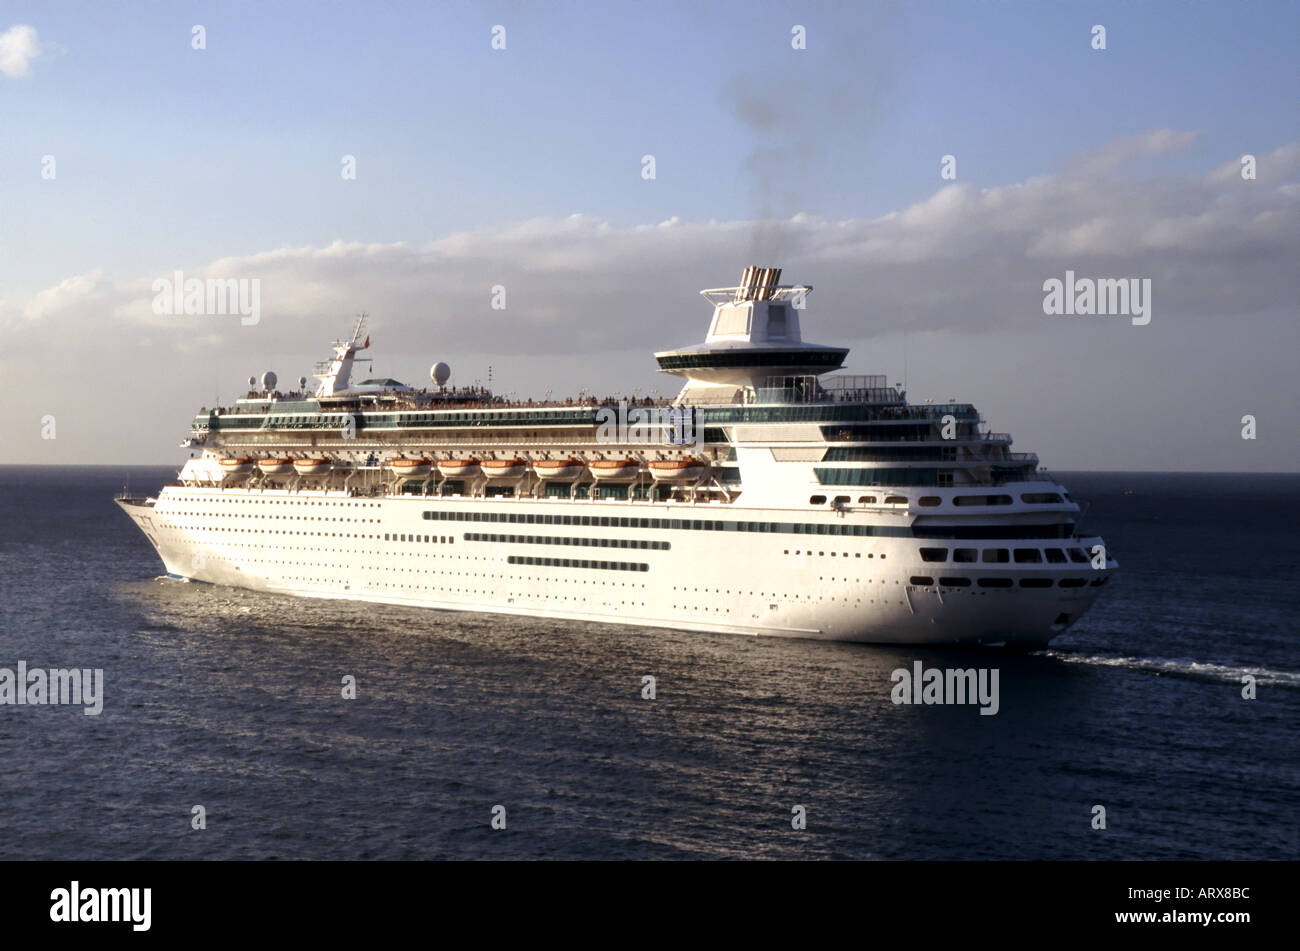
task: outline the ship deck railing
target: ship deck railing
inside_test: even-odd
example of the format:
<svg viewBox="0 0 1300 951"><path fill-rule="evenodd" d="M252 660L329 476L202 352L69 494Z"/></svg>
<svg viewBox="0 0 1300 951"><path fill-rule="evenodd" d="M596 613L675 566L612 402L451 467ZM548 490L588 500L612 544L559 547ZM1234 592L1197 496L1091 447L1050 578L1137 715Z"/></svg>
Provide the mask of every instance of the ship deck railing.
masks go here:
<svg viewBox="0 0 1300 951"><path fill-rule="evenodd" d="M429 399L386 399L382 407L373 407L374 411L415 410L426 411L451 410L552 409L597 409L605 406L616 407L621 403L630 407L671 407L674 399L667 397L607 397L600 399L593 397L584 397L549 400L514 400L502 398L483 399L441 400L434 395ZM249 415L264 415L272 410L270 401L261 406L236 405L228 407L201 408L200 413L214 413L220 416Z"/></svg>
<svg viewBox="0 0 1300 951"><path fill-rule="evenodd" d="M382 405L349 407L347 400L330 400L330 409L339 411L364 410L379 412L402 411L518 410L541 409L599 409L603 407L669 408L675 405L797 405L843 403L878 404L902 404L906 397L899 387L884 386L881 374L846 377L829 377L820 383L812 376L794 385L769 385L743 390L739 393L724 386L716 396L696 390L685 397L641 396L603 397L581 396L562 399L511 399L500 397L446 399L425 390L417 391L415 398L389 390L375 395L383 397ZM224 417L244 415L267 415L275 412L275 400L251 400L230 406L202 407L200 413ZM290 394L286 402L301 402L301 395Z"/></svg>

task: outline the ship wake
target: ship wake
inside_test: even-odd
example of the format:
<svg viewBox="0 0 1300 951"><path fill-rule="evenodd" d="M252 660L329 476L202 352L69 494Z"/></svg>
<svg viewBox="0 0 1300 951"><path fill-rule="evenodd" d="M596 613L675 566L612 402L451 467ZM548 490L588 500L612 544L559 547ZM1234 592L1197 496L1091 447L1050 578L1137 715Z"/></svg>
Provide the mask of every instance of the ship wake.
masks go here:
<svg viewBox="0 0 1300 951"><path fill-rule="evenodd" d="M1253 676L1258 685L1300 688L1300 672L1277 670L1265 667L1242 667L1200 662L1189 658L1152 658L1125 656L1086 655L1051 649L1043 652L1045 656L1062 662L1123 669L1153 673L1159 676L1174 676L1211 682L1241 684L1244 676Z"/></svg>

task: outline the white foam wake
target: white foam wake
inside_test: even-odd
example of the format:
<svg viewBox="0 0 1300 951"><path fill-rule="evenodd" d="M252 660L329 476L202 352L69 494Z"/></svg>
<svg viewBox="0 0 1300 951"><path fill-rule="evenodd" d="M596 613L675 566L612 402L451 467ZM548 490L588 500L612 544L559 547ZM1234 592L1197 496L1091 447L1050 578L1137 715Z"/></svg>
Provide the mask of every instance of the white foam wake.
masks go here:
<svg viewBox="0 0 1300 951"><path fill-rule="evenodd" d="M1211 663L1203 663L1187 658L1172 659L1164 658L1116 657L1076 654L1051 650L1046 650L1045 655L1064 662L1114 667L1240 684L1243 676L1252 675L1259 685L1300 687L1300 672L1274 670L1266 667L1235 667Z"/></svg>

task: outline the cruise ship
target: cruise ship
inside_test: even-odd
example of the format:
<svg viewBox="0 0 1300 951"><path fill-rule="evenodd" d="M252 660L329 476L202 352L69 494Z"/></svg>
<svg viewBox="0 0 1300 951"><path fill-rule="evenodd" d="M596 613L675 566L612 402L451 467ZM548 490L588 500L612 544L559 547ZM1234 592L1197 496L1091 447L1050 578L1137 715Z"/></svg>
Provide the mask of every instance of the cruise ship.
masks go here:
<svg viewBox="0 0 1300 951"><path fill-rule="evenodd" d="M713 313L704 343L655 353L661 371L684 381L672 400L505 400L482 388L450 388L447 364L432 367L432 385L417 389L392 379L352 380L370 345L363 317L316 370L317 385L281 394L270 371L230 407L205 409L192 421L189 461L155 497L118 497L175 578L291 595L689 630L889 644L983 644L1040 648L1084 615L1118 568L1101 539L1081 530L1081 506L1040 470L1036 454L1011 451L1011 436L987 430L970 403L913 404L885 377L840 373L849 350L802 341L811 285L782 285L778 268L749 267L738 286L701 291Z"/></svg>

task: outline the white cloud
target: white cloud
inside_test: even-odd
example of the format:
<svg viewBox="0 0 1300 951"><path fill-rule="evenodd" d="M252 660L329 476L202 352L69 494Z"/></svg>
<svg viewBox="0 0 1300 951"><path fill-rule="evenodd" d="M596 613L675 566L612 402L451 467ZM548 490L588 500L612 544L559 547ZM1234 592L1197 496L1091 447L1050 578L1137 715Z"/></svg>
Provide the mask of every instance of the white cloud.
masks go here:
<svg viewBox="0 0 1300 951"><path fill-rule="evenodd" d="M1101 150L1061 174L993 188L948 185L922 201L875 219L834 220L805 214L770 222L670 220L625 227L588 215L532 220L449 235L422 244L346 242L271 250L209 262L159 261L155 273L114 281L93 270L23 300L0 305L0 330L7 338L0 378L27 364L93 378L106 361L150 366L148 393L132 377L122 395L150 408L148 426L174 429L176 405L194 402L194 376L203 374L202 399L271 365L286 380L308 371L329 341L348 330L357 311L370 311L377 372L422 381L433 359L445 359L464 370L470 359L512 366L511 385L533 396L569 380L554 378L561 366L584 373L576 385L654 380L650 351L702 340L709 312L696 290L735 282L744 264L783 265L786 279L816 285L802 329L812 342L855 344L852 367L871 371L867 341L899 332L956 332L970 341L1043 329L1042 282L1069 269L1084 277L1152 277L1158 326L1186 328L1206 316L1266 329L1294 304L1300 215L1300 148L1293 144L1259 155L1260 179L1250 182L1215 171L1194 175L1136 178L1119 173L1127 161L1187 144L1186 134L1158 133ZM152 282L179 269L189 276L260 279L261 321L246 328L234 317L170 317L152 313ZM780 232L781 260L749 260L758 229ZM507 309L491 309L492 286L507 288ZM1187 367L1188 386L1210 368Z"/></svg>
<svg viewBox="0 0 1300 951"><path fill-rule="evenodd" d="M23 316L27 321L36 322L45 320L63 313L80 314L79 308L87 302L113 292L112 288L105 285L102 268L96 268L89 272L68 278L53 287L37 292L23 307Z"/></svg>
<svg viewBox="0 0 1300 951"><path fill-rule="evenodd" d="M1147 131L1128 137L1111 141L1101 148L1081 155L1074 165L1074 174L1082 176L1091 176L1109 173L1140 158L1150 158L1185 150L1191 147L1200 136L1197 132L1162 129Z"/></svg>
<svg viewBox="0 0 1300 951"><path fill-rule="evenodd" d="M1291 298L1300 209L1294 185L1300 150L1290 144L1260 157L1272 184L1219 174L1139 179L1116 174L1123 162L1187 145L1189 134L1162 131L1121 141L1096 152L1063 174L992 189L949 184L922 201L875 220L832 220L804 214L776 222L669 221L623 228L588 215L541 219L453 234L423 244L335 242L327 246L284 248L192 266L163 261L158 273L111 285L92 272L38 294L21 309L28 321L68 312L86 298L117 322L151 325L185 336L218 332L236 349L249 344L221 326L222 317L159 317L150 309L152 280L182 269L186 276L260 279L263 342L285 349L311 347L325 321L332 335L362 308L373 313L373 326L404 349L434 338L442 348L543 354L572 352L575 340L596 350L647 348L692 342L707 315L694 290L732 282L746 263L784 264L788 278L816 284L808 336L825 339L898 329L980 331L1012 328L1041 320L1042 280L1065 272L1156 279L1164 314L1232 314L1241 317ZM783 261L749 262L752 235L757 229L780 230ZM491 309L491 287L507 288L507 309ZM863 325L862 301L879 317Z"/></svg>
<svg viewBox="0 0 1300 951"><path fill-rule="evenodd" d="M21 78L29 76L31 71L31 61L41 54L42 47L35 29L28 25L15 25L0 34L0 74L10 78Z"/></svg>

